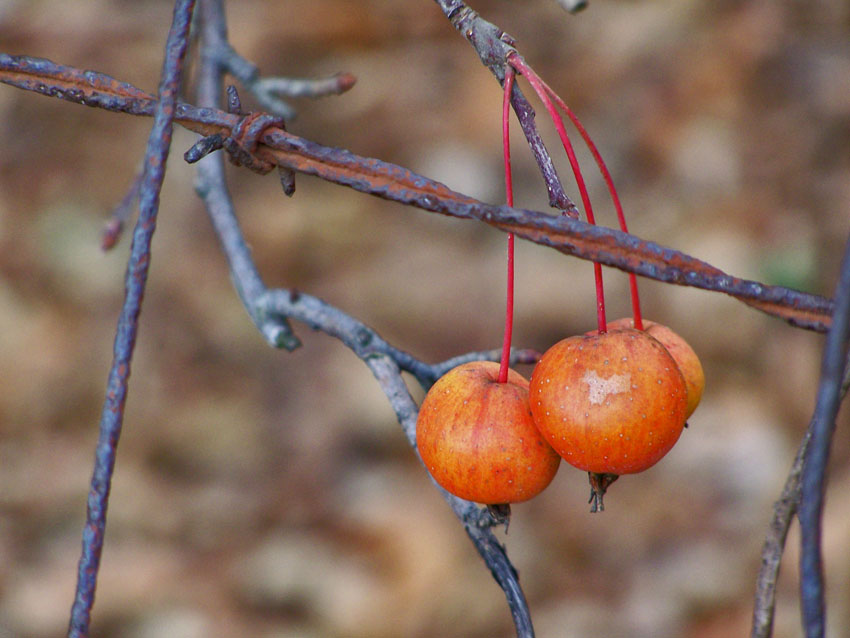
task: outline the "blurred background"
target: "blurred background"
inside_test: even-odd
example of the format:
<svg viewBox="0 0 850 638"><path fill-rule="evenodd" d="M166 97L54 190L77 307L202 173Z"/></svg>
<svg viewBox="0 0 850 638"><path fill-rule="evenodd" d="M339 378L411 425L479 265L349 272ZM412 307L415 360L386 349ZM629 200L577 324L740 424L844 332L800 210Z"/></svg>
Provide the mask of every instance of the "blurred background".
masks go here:
<svg viewBox="0 0 850 638"><path fill-rule="evenodd" d="M179 158L195 137L181 129L169 164L113 490L92 635L124 638L225 636L290 637L506 637L514 634L503 595L410 450L386 400L367 368L338 342L296 324L304 346L292 355L267 348L238 302L211 227L193 192L193 170ZM520 52L580 115L611 167L634 233L694 255L734 275L831 296L850 219L850 4L844 1L591 1L587 10L571 17L552 0L480 0L472 6L516 38ZM654 469L621 479L609 490L605 514L588 514L586 475L564 464L552 485L534 501L515 506L509 534L498 532L521 575L539 637L713 638L748 635L755 579L764 533L814 404L823 336L797 330L720 294L642 282L645 316L678 330L699 353L708 379L703 401L676 447ZM109 254L99 251L100 230L139 166L151 121L85 108L0 86L0 636L61 636L67 626L99 417L122 292L129 235ZM229 5L231 42L268 75L320 76L351 71L359 82L346 96L295 102L300 114L288 129L309 139L401 164L491 203L503 201L499 86L432 1L244 0ZM315 294L370 325L392 343L429 362L501 344L505 235L478 224L431 215L300 176L294 199L283 198L276 178L228 168L241 222L266 282ZM0 50L98 70L155 91L172 2L0 0ZM518 243L516 345L543 350L560 338L595 327L592 266L541 247ZM830 636L850 636L850 433L842 413L833 450L824 535ZM776 638L800 636L796 526L791 533L779 584ZM516 205L546 211L547 195L519 135L514 138ZM605 278L610 318L629 314L626 276L610 269ZM601 224L614 225L614 214L587 154L581 154ZM573 199L576 189L559 154L561 173ZM541 130L556 151L554 132L540 116Z"/></svg>

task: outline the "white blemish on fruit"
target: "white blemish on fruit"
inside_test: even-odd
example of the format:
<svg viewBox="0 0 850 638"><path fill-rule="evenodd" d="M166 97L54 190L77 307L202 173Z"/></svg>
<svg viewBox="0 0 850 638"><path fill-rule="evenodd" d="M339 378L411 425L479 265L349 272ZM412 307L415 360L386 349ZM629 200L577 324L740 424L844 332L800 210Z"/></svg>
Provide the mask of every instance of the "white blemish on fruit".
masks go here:
<svg viewBox="0 0 850 638"><path fill-rule="evenodd" d="M595 370L591 370L586 372L582 378L583 382L588 384L588 396L589 400L592 405L598 405L604 403L607 396L626 392L630 389L631 383L630 374L618 375L613 375L607 378L601 378Z"/></svg>

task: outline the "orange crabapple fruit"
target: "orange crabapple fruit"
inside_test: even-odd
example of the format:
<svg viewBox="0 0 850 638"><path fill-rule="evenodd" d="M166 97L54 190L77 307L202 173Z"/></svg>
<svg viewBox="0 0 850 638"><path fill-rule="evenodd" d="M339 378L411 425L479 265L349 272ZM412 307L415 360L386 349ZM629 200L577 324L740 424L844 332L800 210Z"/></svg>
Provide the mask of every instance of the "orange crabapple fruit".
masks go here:
<svg viewBox="0 0 850 638"><path fill-rule="evenodd" d="M705 387L705 378L703 369L698 357L692 348L683 338L668 327L653 321L643 319L644 331L659 341L667 350L676 362L684 378L687 391L687 398L686 419L692 415L700 401ZM631 317L614 320L608 324L608 329L627 328L634 328L634 321Z"/></svg>
<svg viewBox="0 0 850 638"><path fill-rule="evenodd" d="M673 446L682 432L687 406L686 384L678 365L664 346L645 332L629 328L620 328L601 333L596 332L567 338L554 345L543 355L533 371L530 384L530 405L535 424L549 444L571 465L597 475L618 475L641 472L658 462Z"/></svg>
<svg viewBox="0 0 850 638"><path fill-rule="evenodd" d="M416 434L418 451L427 469L439 485L457 497L489 505L499 505L526 501L541 492L554 478L560 463L560 457L542 437L533 422L528 401L528 381L517 372L509 369L506 383L499 383L499 363L478 361L460 365L442 376L429 390L420 407Z"/></svg>

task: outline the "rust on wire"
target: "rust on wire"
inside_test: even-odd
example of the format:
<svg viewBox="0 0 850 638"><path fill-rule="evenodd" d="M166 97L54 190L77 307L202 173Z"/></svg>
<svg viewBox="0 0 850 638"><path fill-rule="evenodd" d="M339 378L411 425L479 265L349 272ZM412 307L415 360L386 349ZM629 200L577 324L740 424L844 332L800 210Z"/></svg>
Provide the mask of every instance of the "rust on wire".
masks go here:
<svg viewBox="0 0 850 638"><path fill-rule="evenodd" d="M60 65L46 59L24 56L14 56L0 53L0 82L48 96L87 106L101 108L111 111L143 116L153 116L157 101L156 97L128 83L122 82L102 73ZM239 122L239 117L216 109L197 108L184 103L177 103L174 120L186 128L203 135L222 133L227 134Z"/></svg>
<svg viewBox="0 0 850 638"><path fill-rule="evenodd" d="M724 293L766 313L783 319L794 326L821 332L829 328L834 305L831 299L734 277L713 266L683 253L617 230L589 224L566 216L555 216L536 211L490 205L451 190L445 185L412 172L400 166L311 142L272 125L256 135L260 143L250 152L258 160L289 170L308 174L373 195L429 211L466 219L476 219L501 230L570 255L664 282ZM86 105L138 115L152 115L156 101L152 95L103 74L58 65L46 60L0 54L0 82ZM176 107L175 122L202 135L222 135L229 139L245 116L181 103Z"/></svg>
<svg viewBox="0 0 850 638"><path fill-rule="evenodd" d="M276 129L268 129L257 152L266 160L374 195L434 212L482 221L505 232L511 232L530 241L557 249L563 253L590 260L660 281L726 293L764 312L781 318L798 327L823 332L829 327L833 304L829 299L785 288L767 285L730 276L714 266L680 252L614 229L593 225L563 216L552 216L540 212L486 204L451 190L446 186L395 165L355 155L347 151L322 146Z"/></svg>

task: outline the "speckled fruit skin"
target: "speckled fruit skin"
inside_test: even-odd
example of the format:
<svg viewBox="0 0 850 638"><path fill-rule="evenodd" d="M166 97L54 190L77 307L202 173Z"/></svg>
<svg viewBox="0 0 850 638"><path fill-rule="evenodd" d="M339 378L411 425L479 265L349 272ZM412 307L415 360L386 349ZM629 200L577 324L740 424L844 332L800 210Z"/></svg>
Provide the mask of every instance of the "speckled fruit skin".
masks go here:
<svg viewBox="0 0 850 638"><path fill-rule="evenodd" d="M644 332L632 329L619 329L600 334L594 333L566 338L552 346L542 357L534 369L530 384L530 405L535 424L556 451L571 465L589 472L619 475L640 472L654 465L673 447L683 429L687 402L684 378L674 360L661 343Z"/></svg>
<svg viewBox="0 0 850 638"><path fill-rule="evenodd" d="M644 319L642 323L646 332L664 345L677 363L685 380L687 391L687 400L686 419L691 416L701 400L705 385L705 379L704 372L698 357L694 351L684 339L668 327L658 323ZM627 317L608 323L609 329L628 328L634 328L634 320Z"/></svg>
<svg viewBox="0 0 850 638"><path fill-rule="evenodd" d="M417 447L426 467L438 484L456 496L484 504L505 504L525 501L540 493L554 478L560 463L560 458L541 436L533 422L528 402L528 381L516 371L509 370L507 383L498 383L499 364L491 362L472 362L456 367L439 379L429 391L421 405L417 422Z"/></svg>

